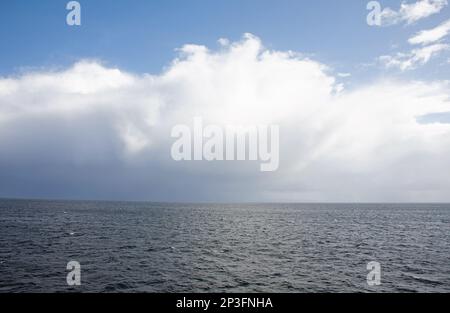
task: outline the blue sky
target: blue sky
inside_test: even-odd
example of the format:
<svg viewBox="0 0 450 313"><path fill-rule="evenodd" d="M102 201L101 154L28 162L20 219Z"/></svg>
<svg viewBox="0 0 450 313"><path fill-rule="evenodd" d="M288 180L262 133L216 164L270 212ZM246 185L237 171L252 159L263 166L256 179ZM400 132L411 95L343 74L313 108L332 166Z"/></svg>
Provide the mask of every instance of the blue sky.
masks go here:
<svg viewBox="0 0 450 313"><path fill-rule="evenodd" d="M360 68L361 64L371 63L380 55L388 54L407 46L407 38L419 30L434 27L450 16L450 7L444 8L441 13L407 26L397 25L390 27L369 27L366 22L366 1L357 0L339 1L320 0L314 1L224 0L160 1L138 0L132 1L118 0L110 1L106 0L80 1L82 8L82 27L70 27L65 24L66 9L64 0L47 0L36 2L19 0L15 1L2 1L0 5L0 35L4 48L0 50L0 74L6 75L31 67L67 66L79 59L88 58L100 59L109 64L137 73L159 73L175 56L174 50L187 43L200 44L215 48L220 37L237 40L247 31L261 38L267 47L279 50L291 50L313 54L316 58L340 71L359 73L361 77L384 74L375 68ZM439 78L444 77L449 67L435 66L428 69L409 72L408 76ZM383 7L399 8L400 1L380 1Z"/></svg>
<svg viewBox="0 0 450 313"><path fill-rule="evenodd" d="M380 0L380 26L368 26L366 0L269 1L265 0L210 0L170 1L81 0L81 26L67 26L66 0L0 1L0 197L178 201L248 201L331 202L450 201L450 179L443 169L450 167L450 8L448 0ZM260 173L258 164L250 162L177 162L171 155L173 126L181 125L191 127L195 116L221 128L228 124L275 125L280 128L279 167L272 173Z"/></svg>

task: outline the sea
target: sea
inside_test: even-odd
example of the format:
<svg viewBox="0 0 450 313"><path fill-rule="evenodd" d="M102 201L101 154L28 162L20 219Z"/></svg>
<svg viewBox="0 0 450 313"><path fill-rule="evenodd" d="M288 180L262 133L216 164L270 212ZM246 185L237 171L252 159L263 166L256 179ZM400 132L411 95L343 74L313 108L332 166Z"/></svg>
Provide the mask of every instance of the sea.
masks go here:
<svg viewBox="0 0 450 313"><path fill-rule="evenodd" d="M251 293L268 292L299 293L321 293L450 292L450 204L203 204L181 204L134 202L14 200L4 199L0 201L0 293L84 292L131 293L150 292L201 292ZM74 269L66 266L72 261L79 262L80 285L68 285L67 278ZM375 262L379 265L375 277L369 262ZM374 277L379 280L374 285Z"/></svg>

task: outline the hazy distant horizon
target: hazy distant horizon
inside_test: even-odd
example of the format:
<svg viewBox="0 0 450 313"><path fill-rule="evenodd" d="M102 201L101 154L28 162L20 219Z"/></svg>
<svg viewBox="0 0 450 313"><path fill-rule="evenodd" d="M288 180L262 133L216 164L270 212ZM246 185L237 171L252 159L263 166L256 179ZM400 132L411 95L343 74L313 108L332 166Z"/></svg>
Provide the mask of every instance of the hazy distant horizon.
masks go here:
<svg viewBox="0 0 450 313"><path fill-rule="evenodd" d="M340 204L349 205L377 205L384 204L388 205L392 204L393 205L397 204L401 205L414 204L424 205L431 204L444 204L442 205L450 204L450 202L260 202L256 201L238 202L221 202L199 201L180 201L176 202L172 201L165 201L143 200L118 200L96 199L76 199L54 198L16 198L0 197L0 200L7 201L9 200L14 201L46 201L50 202L55 201L80 202L110 202L137 203L160 204L204 204L231 205L238 204L250 205L254 204L256 205L261 204L274 205L307 204L327 204L331 205L335 204L340 205Z"/></svg>

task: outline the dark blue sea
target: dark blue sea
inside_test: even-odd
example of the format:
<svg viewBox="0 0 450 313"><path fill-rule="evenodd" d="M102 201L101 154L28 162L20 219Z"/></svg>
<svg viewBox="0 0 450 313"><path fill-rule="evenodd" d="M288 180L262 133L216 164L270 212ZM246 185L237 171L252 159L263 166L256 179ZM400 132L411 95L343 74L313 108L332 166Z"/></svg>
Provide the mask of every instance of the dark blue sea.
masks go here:
<svg viewBox="0 0 450 313"><path fill-rule="evenodd" d="M450 292L450 204L191 204L136 203L127 202L0 200L0 292L289 292ZM74 260L81 264L81 286L72 287L66 284L67 263ZM378 261L381 267L380 286L369 286L367 282L367 262Z"/></svg>

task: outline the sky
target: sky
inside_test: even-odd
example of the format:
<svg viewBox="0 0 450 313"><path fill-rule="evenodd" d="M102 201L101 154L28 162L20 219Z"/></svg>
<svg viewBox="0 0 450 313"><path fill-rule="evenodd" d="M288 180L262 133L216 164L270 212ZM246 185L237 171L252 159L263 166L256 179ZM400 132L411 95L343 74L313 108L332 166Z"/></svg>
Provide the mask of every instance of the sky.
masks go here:
<svg viewBox="0 0 450 313"><path fill-rule="evenodd" d="M33 1L18 0L0 2L0 197L163 201L266 202L450 202L450 179L446 173L450 163L450 7L447 0L380 1L379 25L368 25L368 1L358 0L275 1L263 0L167 1L81 0L81 26L69 26L66 22L68 1L53 0ZM208 125L278 125L280 129L279 168L273 172L261 172L257 163L250 161L176 161L171 157L172 129L175 125L193 125L193 118L201 116Z"/></svg>

